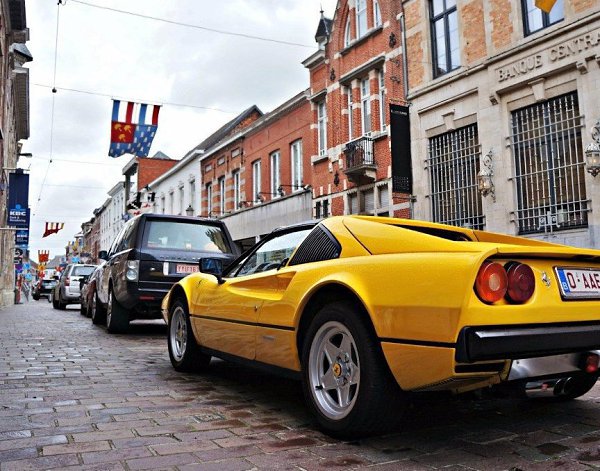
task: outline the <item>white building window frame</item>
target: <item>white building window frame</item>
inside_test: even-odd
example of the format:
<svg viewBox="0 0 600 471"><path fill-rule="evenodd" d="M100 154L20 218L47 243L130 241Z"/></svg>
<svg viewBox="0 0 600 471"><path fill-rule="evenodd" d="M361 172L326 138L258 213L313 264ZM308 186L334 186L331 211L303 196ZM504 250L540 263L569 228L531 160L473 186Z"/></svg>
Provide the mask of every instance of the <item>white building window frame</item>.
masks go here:
<svg viewBox="0 0 600 471"><path fill-rule="evenodd" d="M385 78L383 69L378 71L379 91L379 122L381 131L385 131L387 127L386 118L385 88Z"/></svg>
<svg viewBox="0 0 600 471"><path fill-rule="evenodd" d="M207 215L208 217L212 217L213 207L213 194L212 183L207 183L206 186L207 207Z"/></svg>
<svg viewBox="0 0 600 471"><path fill-rule="evenodd" d="M261 162L262 161L258 160L252 163L252 185L253 193L252 197L254 201L260 202L259 194L261 193Z"/></svg>
<svg viewBox="0 0 600 471"><path fill-rule="evenodd" d="M327 152L327 116L326 101L322 100L317 103L317 120L318 142L318 148L319 156L324 156Z"/></svg>
<svg viewBox="0 0 600 471"><path fill-rule="evenodd" d="M381 13L379 3L377 0L373 0L373 11L374 27L378 27L382 24Z"/></svg>
<svg viewBox="0 0 600 471"><path fill-rule="evenodd" d="M303 180L303 157L302 153L303 149L302 144L302 140L298 139L290 144L290 153L291 175L291 186L292 184L291 192L302 190Z"/></svg>
<svg viewBox="0 0 600 471"><path fill-rule="evenodd" d="M271 185L270 189L271 193L271 199L274 199L280 196L278 191L281 184L281 154L279 150L271 153L270 156L270 181Z"/></svg>
<svg viewBox="0 0 600 471"><path fill-rule="evenodd" d="M240 208L241 200L241 188L240 169L232 171L233 190L234 198L234 206L233 210L235 211Z"/></svg>
<svg viewBox="0 0 600 471"><path fill-rule="evenodd" d="M368 77L361 79L360 83L361 101L361 131L363 136L370 134L372 129L371 120L371 105L370 84L370 80Z"/></svg>
<svg viewBox="0 0 600 471"><path fill-rule="evenodd" d="M363 37L367 33L368 29L367 4L367 0L356 0L355 6L356 22L356 39Z"/></svg>
<svg viewBox="0 0 600 471"><path fill-rule="evenodd" d="M225 177L223 176L218 179L219 191L219 213L222 217L225 213L226 197L226 192Z"/></svg>

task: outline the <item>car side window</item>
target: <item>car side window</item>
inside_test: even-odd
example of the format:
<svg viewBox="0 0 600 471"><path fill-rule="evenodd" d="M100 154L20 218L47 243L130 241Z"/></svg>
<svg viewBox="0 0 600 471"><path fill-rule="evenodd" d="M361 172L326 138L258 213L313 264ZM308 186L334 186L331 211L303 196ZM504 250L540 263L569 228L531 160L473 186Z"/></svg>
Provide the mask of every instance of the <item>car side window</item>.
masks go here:
<svg viewBox="0 0 600 471"><path fill-rule="evenodd" d="M283 262L290 257L296 248L312 230L312 228L304 229L285 233L267 240L264 244L261 245L246 258L239 262L239 266L235 268L230 272L236 277L243 276L262 272L280 267Z"/></svg>
<svg viewBox="0 0 600 471"><path fill-rule="evenodd" d="M132 221L127 222L123 229L122 233L121 238L117 247L117 253L127 249L131 247L131 240L133 232L135 225L135 220L130 220Z"/></svg>

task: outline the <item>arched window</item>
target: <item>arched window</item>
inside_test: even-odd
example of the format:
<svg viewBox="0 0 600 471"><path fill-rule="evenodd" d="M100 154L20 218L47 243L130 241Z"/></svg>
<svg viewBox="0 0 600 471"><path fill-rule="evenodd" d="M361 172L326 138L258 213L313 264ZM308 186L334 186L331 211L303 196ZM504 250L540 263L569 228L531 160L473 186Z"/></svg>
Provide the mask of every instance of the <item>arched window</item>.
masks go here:
<svg viewBox="0 0 600 471"><path fill-rule="evenodd" d="M352 41L351 20L350 16L348 16L346 23L345 29L344 40L344 46L347 47L350 43Z"/></svg>

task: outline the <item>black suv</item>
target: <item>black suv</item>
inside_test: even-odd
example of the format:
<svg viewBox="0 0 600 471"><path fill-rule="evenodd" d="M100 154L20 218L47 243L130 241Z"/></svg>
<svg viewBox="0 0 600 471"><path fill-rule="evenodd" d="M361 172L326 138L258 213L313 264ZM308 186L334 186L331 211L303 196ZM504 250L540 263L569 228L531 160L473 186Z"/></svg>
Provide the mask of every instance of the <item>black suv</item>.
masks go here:
<svg viewBox="0 0 600 471"><path fill-rule="evenodd" d="M238 251L224 223L217 220L180 216L152 214L143 214L128 221L121 230L108 251L101 251L98 257L106 260L99 274L91 304L92 321L96 324L106 321L108 331L112 333L122 332L127 329L131 319L162 319L160 311L161 301L172 285L188 274L198 271L198 260L204 257L219 258L223 259L223 265L227 265L237 257Z"/></svg>

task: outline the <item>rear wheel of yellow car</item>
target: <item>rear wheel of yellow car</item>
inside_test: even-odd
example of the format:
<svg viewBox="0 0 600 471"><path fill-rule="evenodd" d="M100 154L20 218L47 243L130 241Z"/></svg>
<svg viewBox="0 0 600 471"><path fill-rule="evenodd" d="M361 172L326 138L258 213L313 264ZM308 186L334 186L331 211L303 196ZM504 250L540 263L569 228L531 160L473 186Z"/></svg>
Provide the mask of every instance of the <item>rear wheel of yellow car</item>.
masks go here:
<svg viewBox="0 0 600 471"><path fill-rule="evenodd" d="M400 425L405 406L404 396L391 374L372 328L351 304L337 303L324 306L316 315L308 329L302 352L303 386L306 398L322 429L331 435L342 438L350 438L392 431Z"/></svg>
<svg viewBox="0 0 600 471"><path fill-rule="evenodd" d="M184 372L197 371L205 368L210 364L211 356L202 352L195 339L192 329L186 303L180 299L176 299L173 303L170 308L169 324L168 329L168 349L171 362L175 370Z"/></svg>

